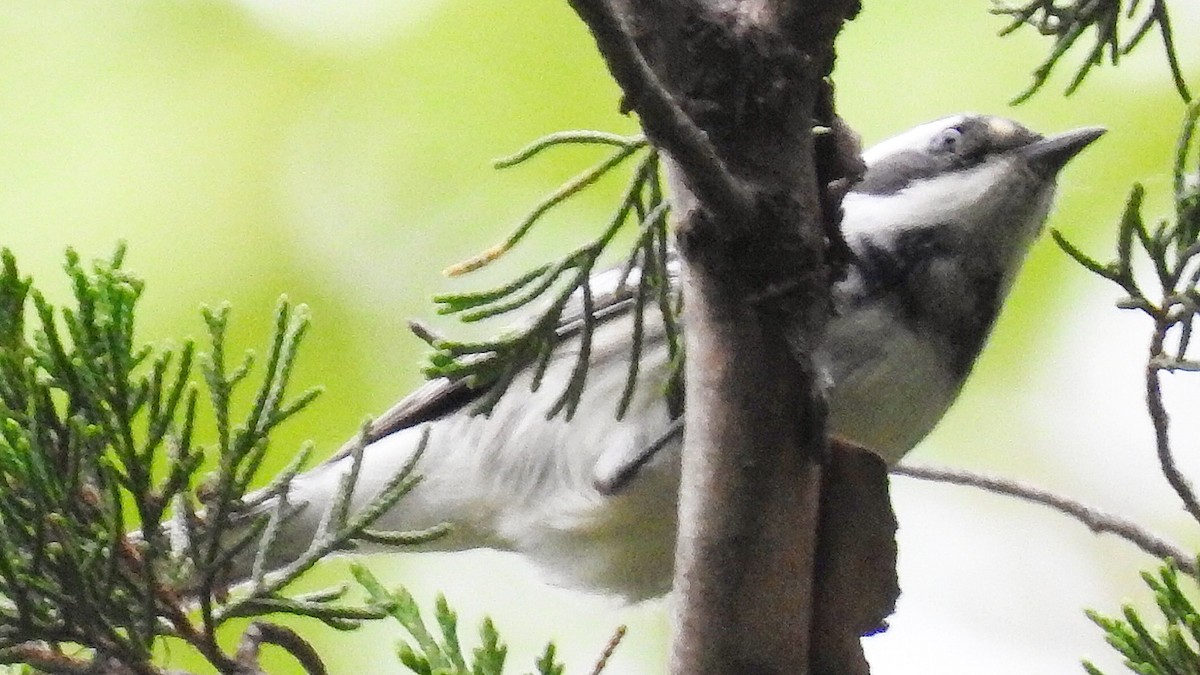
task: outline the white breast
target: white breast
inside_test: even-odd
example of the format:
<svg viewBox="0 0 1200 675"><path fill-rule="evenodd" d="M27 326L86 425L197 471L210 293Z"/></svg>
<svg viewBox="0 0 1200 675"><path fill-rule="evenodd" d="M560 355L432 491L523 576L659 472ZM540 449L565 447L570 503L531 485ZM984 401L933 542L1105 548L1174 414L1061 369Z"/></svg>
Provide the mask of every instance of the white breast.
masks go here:
<svg viewBox="0 0 1200 675"><path fill-rule="evenodd" d="M952 403L959 387L957 380L948 370L943 356L928 337L918 336L881 306L859 309L834 319L826 336L825 345L833 385L829 394L831 433L857 442L881 453L889 463L895 463L934 427Z"/></svg>

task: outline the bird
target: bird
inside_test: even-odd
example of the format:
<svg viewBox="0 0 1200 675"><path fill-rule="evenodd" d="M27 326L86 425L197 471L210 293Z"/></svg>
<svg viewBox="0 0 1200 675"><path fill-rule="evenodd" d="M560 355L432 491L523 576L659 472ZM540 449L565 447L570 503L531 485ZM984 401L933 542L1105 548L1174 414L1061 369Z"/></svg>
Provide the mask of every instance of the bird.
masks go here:
<svg viewBox="0 0 1200 675"><path fill-rule="evenodd" d="M618 421L614 410L626 384L633 315L618 304L592 335L587 380L575 415L548 415L575 365L580 343L563 330L539 388L532 388L533 366L520 372L486 415L471 404L485 392L445 378L428 381L379 418L366 433L350 511L362 510L412 458L419 483L371 525L374 531L403 532L449 525L446 534L413 549L443 551L488 548L517 553L533 563L548 583L611 595L632 603L670 591L676 539L681 437L662 388L673 368L662 322L645 321L639 380L626 414ZM1060 169L1106 131L1089 126L1046 137L1004 117L964 113L925 123L864 151L865 173L843 198L842 232L851 254L845 276L832 287L834 310L815 355L827 383L830 433L873 450L893 465L926 436L951 406L978 357L1020 267L1050 213ZM285 496L294 513L279 529L264 560L281 567L307 550L354 459L346 452L292 479ZM614 269L594 276L588 283L595 298L611 297L629 277ZM233 577L248 575L248 562Z"/></svg>

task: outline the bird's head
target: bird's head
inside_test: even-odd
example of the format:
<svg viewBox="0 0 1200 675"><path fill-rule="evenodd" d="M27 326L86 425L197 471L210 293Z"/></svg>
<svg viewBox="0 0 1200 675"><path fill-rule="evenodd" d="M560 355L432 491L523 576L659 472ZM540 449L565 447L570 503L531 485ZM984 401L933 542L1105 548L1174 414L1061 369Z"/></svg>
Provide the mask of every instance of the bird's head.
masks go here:
<svg viewBox="0 0 1200 675"><path fill-rule="evenodd" d="M1104 133L1104 128L1086 127L1046 137L1010 120L993 116L964 114L923 124L870 148L863 156L867 169L862 179L845 198L844 230L853 247L854 239L868 236L874 244L888 246L916 232L937 231L949 241L955 241L958 253L974 250L976 263L996 265L1014 273L1030 244L1041 230L1050 208L1059 171L1075 156Z"/></svg>

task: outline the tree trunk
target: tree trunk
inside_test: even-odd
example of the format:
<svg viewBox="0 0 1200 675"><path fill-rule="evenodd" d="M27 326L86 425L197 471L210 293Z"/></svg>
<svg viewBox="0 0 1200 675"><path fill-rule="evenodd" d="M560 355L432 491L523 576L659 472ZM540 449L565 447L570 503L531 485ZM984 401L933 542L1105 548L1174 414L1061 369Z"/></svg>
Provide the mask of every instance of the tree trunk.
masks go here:
<svg viewBox="0 0 1200 675"><path fill-rule="evenodd" d="M841 546L856 539L823 530L854 525L841 508L821 499L829 461L824 416L812 355L830 313L830 285L837 271L829 265L829 233L836 233L840 199L830 185L846 185L858 161L845 157L845 128L834 118L827 76L833 65L833 41L844 22L858 11L858 0L569 0L592 31L601 52L649 137L669 161L672 213L685 266L686 405L672 660L674 674L865 672L857 638L879 610L838 612L817 605L840 602L817 585L848 588L847 578L878 572L890 580L894 570L860 569L818 542ZM882 463L867 456L830 475L868 486L873 516L888 508ZM814 142L814 126L833 129L831 142Z"/></svg>

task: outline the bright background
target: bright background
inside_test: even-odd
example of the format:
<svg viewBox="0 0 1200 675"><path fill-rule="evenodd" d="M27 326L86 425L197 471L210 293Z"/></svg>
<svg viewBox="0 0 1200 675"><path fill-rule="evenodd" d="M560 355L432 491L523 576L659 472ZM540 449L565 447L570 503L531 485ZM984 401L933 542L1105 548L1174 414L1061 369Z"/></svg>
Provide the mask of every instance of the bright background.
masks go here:
<svg viewBox="0 0 1200 675"><path fill-rule="evenodd" d="M633 131L589 38L564 2L448 0L0 0L0 239L44 285L66 293L58 268L67 245L90 257L107 255L120 238L130 243L129 266L149 281L141 327L148 341L203 334L198 305L233 301L235 346L262 347L273 302L282 293L311 306L315 321L296 381L327 386L327 394L276 441L280 464L307 437L328 453L419 381L420 343L403 328L406 317L430 315L428 296L438 291L479 287L487 280L445 281L438 270L496 241L536 198L591 160L587 153L565 153L501 174L488 163L544 133L569 128ZM1138 382L1148 326L1112 308L1115 291L1085 274L1047 241L1039 244L961 401L912 459L992 471L1033 481L1128 514L1195 547L1200 543L1156 470ZM903 597L888 632L867 641L876 674L1078 673L1080 656L1116 666L1082 607L1113 612L1124 598L1145 599L1136 572L1150 562L1131 547L1036 507L960 489L896 480L894 494L899 516ZM1065 71L1040 96L1014 111L1006 107L1049 46L1030 34L1001 41L987 3L871 2L843 36L836 76L841 111L870 144L918 122L965 110L1009 114L1044 132L1102 123L1111 133L1067 169L1054 225L1103 259L1130 183L1148 184L1151 213L1165 214L1170 153L1181 113L1154 37L1119 70L1102 69L1069 101L1060 97ZM512 665L526 668L546 638L556 639L573 673L586 673L617 624L631 628L608 673L663 673L666 622L661 600L629 608L603 598L543 586L522 563L494 553L431 557L394 555L374 559L374 570L428 602L443 589L470 628L489 613L512 644ZM344 636L299 621L338 672L401 672L391 650L398 632L387 623ZM550 226L549 242L523 247L528 260L584 239L617 186L609 185ZM1175 23L1194 88L1199 84L1195 3L1176 3ZM1181 462L1199 476L1198 425L1180 419ZM1178 415L1200 401L1200 388L1182 375L1169 392ZM332 563L310 585L342 579L345 563Z"/></svg>

